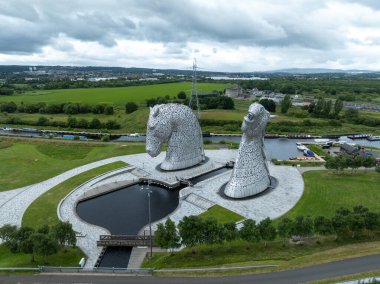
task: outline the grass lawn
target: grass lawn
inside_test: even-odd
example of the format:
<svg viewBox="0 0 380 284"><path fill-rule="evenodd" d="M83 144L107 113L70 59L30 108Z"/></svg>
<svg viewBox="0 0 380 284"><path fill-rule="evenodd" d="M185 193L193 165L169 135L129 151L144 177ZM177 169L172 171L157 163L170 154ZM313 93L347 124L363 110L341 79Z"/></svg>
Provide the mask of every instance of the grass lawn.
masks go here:
<svg viewBox="0 0 380 284"><path fill-rule="evenodd" d="M356 256L380 253L380 241L348 244L344 242L339 242L335 241L331 238L325 238L317 242L316 239L311 239L307 245L283 245L283 241L276 241L272 242L265 248L263 243L258 243L251 244L241 240L234 241L228 244L214 245L201 245L196 247L195 252L190 248L186 248L172 255L169 253L155 253L152 259L144 261L143 267L159 269L164 268L184 268L207 267L219 267L248 266L264 264L276 264L280 267L265 269L271 271L288 269L332 261ZM263 270L255 270L241 270L236 272L230 271L225 274L246 273L250 273L264 271ZM225 273L218 270L217 275Z"/></svg>
<svg viewBox="0 0 380 284"><path fill-rule="evenodd" d="M359 170L353 173L350 171L345 171L344 174L338 175L331 171L311 171L303 174L305 185L304 193L300 200L293 209L283 217L293 218L298 215L307 215L314 216L323 215L329 217L333 216L339 207L346 207L350 209L356 205L362 205L367 207L371 210L376 212L380 210L380 205L379 201L380 197L380 174L373 171Z"/></svg>
<svg viewBox="0 0 380 284"><path fill-rule="evenodd" d="M199 215L200 217L207 218L212 217L216 219L219 223L237 222L244 219L244 217L219 205L215 205L211 207L207 210L207 211Z"/></svg>
<svg viewBox="0 0 380 284"><path fill-rule="evenodd" d="M47 141L2 139L0 137L0 146L5 145L8 147L0 147L0 191L12 189L33 184L47 179L73 168L102 159L123 155L141 153L145 151L145 145L134 144L123 145L113 144L75 143Z"/></svg>
<svg viewBox="0 0 380 284"><path fill-rule="evenodd" d="M146 99L169 95L170 97L177 96L179 91L184 91L189 95L191 92L191 82L183 82L179 83L173 83L141 86L137 86L114 88L99 88L77 89L52 90L29 92L21 95L5 96L0 96L0 102L7 101L13 101L18 104L22 102L28 104L40 102L51 103L65 103L69 102L76 103L101 104L108 104L124 108L125 104L128 102L135 102L140 104L144 103ZM215 90L221 91L230 84L216 83L197 83L198 93L206 93Z"/></svg>
<svg viewBox="0 0 380 284"><path fill-rule="evenodd" d="M67 247L67 252L62 249L56 254L47 257L47 263L43 263L43 258L40 256L35 256L35 262L31 262L31 254L26 254L20 253L14 254L10 253L8 249L5 245L0 245L0 267L35 267L47 265L52 266L56 266L77 267L80 260L84 255L82 251L79 248Z"/></svg>
<svg viewBox="0 0 380 284"><path fill-rule="evenodd" d="M78 186L87 181L103 173L126 166L124 162L119 161L101 166L84 172L65 181L59 184L42 195L31 204L23 215L22 225L37 228L46 224L51 226L58 223L57 208L60 201L69 193Z"/></svg>

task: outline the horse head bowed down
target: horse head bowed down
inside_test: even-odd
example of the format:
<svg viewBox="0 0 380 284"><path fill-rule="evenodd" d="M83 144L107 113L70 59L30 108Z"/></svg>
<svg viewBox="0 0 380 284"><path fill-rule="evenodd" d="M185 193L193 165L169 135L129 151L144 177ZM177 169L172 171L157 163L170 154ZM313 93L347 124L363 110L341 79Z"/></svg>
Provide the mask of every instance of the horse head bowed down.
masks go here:
<svg viewBox="0 0 380 284"><path fill-rule="evenodd" d="M197 119L190 108L186 106L178 104L164 104L162 105L157 105L150 109L149 119L147 125L146 151L150 156L155 157L161 152L162 145L167 142L167 150L165 159L161 164L161 169L166 170L175 170L187 168L196 165L204 160L204 156L202 136L201 130Z"/></svg>
<svg viewBox="0 0 380 284"><path fill-rule="evenodd" d="M225 189L225 194L230 197L237 198L243 198L257 194L268 188L270 184L270 177L268 168L266 162L263 143L264 139L266 125L270 118L270 115L261 104L254 103L250 105L248 113L243 119L242 128L243 134L235 164L231 177Z"/></svg>

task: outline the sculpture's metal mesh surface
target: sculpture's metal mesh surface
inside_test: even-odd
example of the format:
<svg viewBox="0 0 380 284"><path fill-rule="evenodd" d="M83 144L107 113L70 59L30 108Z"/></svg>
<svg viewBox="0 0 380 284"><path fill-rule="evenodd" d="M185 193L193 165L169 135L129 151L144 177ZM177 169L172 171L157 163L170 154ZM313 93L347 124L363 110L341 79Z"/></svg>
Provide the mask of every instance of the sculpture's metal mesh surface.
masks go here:
<svg viewBox="0 0 380 284"><path fill-rule="evenodd" d="M233 198L243 198L257 194L267 189L270 184L270 177L263 148L263 142L266 126L269 119L270 115L261 104L254 103L249 106L248 114L244 117L242 125L243 136L240 144L232 175L226 187L225 192L226 195Z"/></svg>
<svg viewBox="0 0 380 284"><path fill-rule="evenodd" d="M161 169L166 170L175 170L187 168L195 165L201 162L204 158L202 134L198 120L189 107L178 104L164 104L157 105L150 109L150 113L147 126L146 149L147 153L152 157L156 157L161 151L162 144L167 142L166 158L161 164Z"/></svg>

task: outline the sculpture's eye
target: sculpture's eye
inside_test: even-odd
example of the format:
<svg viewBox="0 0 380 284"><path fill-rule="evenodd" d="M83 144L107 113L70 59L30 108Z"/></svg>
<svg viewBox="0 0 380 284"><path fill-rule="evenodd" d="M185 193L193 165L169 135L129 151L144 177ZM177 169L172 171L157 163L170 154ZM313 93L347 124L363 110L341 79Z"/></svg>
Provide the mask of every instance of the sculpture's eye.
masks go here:
<svg viewBox="0 0 380 284"><path fill-rule="evenodd" d="M253 120L254 116L255 115L251 112L248 112L248 115L247 116L249 120Z"/></svg>

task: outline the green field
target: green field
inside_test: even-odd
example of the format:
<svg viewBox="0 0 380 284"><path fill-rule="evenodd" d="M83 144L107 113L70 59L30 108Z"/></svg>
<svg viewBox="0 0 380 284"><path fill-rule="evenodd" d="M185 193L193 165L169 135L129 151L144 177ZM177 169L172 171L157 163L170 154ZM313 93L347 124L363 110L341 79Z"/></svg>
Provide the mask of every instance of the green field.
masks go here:
<svg viewBox="0 0 380 284"><path fill-rule="evenodd" d="M48 263L44 263L43 258L39 256L35 256L35 262L31 261L31 254L15 253L17 254L10 253L8 248L4 245L0 245L0 267L35 267L47 265L52 266L77 267L80 260L84 255L82 251L78 248L66 247L66 249L62 249L57 253L46 258L47 262Z"/></svg>
<svg viewBox="0 0 380 284"><path fill-rule="evenodd" d="M298 215L322 216L332 217L337 209L341 207L345 207L351 209L353 206L360 205L367 207L371 210L377 212L380 210L380 205L379 201L380 197L380 174L373 171L360 170L353 173L347 171L343 174L339 175L335 174L331 171L311 171L303 174L305 185L304 192L300 200L292 210L282 217L293 218Z"/></svg>
<svg viewBox="0 0 380 284"><path fill-rule="evenodd" d="M179 91L184 91L189 95L191 91L192 82L182 82L180 83L161 84L144 86L137 86L114 88L100 88L78 89L71 89L55 90L30 92L19 95L14 95L10 97L0 96L0 102L5 101L13 101L18 104L22 102L28 104L40 102L51 103L65 103L69 102L76 103L99 104L108 104L116 106L120 108L124 108L126 102L135 102L139 104L144 104L146 99L159 97L159 96L163 97L167 95L171 97L175 96L176 97ZM197 83L198 93L204 93L216 90L221 91L228 86L227 84L209 83Z"/></svg>
<svg viewBox="0 0 380 284"><path fill-rule="evenodd" d="M309 240L307 244L301 245L284 245L282 241L274 241L269 243L266 248L263 243L250 243L240 240L233 241L227 244L209 245L198 245L195 249L187 248L173 254L161 252L154 254L152 259L146 259L143 264L143 268L152 268L156 269L171 268L188 268L211 267L234 267L273 264L280 265L277 267L262 269L252 269L225 271L188 272L194 275L212 275L219 276L235 274L257 273L290 269L348 258L364 255L376 254L380 252L379 241L366 242L349 244L345 242L338 242L330 238L320 238L319 240L313 239ZM170 275L176 275L175 272Z"/></svg>
<svg viewBox="0 0 380 284"><path fill-rule="evenodd" d="M124 162L119 161L101 166L87 171L77 175L59 184L42 195L29 206L23 216L22 225L34 228L39 228L45 225L54 225L58 223L57 208L60 201L68 194L78 186L91 179L103 173L126 166Z"/></svg>
<svg viewBox="0 0 380 284"><path fill-rule="evenodd" d="M219 223L227 223L231 222L235 223L244 219L244 217L232 211L218 205L211 206L208 210L198 216L205 218L211 218L209 217L215 218L218 222Z"/></svg>
<svg viewBox="0 0 380 284"><path fill-rule="evenodd" d="M140 144L130 145L83 143L71 143L46 141L1 139L0 137L1 144L7 145L7 147L0 147L0 191L12 189L33 184L47 179L73 168L99 160L112 157L130 154L140 153L145 151L145 145Z"/></svg>

